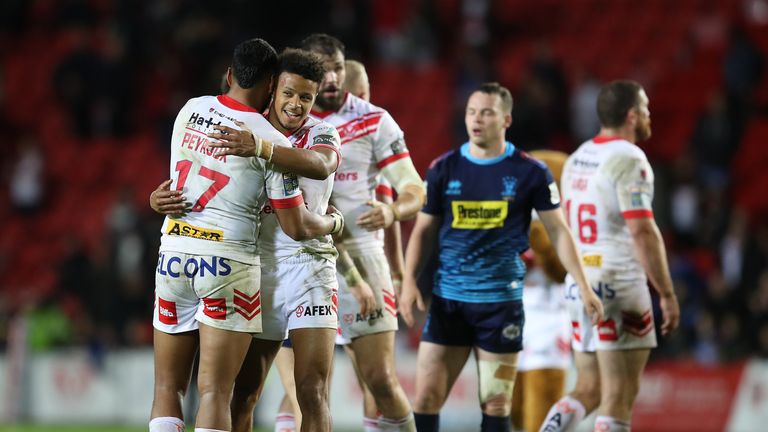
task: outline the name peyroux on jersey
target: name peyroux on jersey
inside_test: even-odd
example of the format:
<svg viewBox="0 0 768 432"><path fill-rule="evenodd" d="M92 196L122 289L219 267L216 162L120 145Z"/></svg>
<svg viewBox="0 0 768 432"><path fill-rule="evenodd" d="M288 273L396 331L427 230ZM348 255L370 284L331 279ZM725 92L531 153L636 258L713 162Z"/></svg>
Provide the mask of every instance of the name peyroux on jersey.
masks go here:
<svg viewBox="0 0 768 432"><path fill-rule="evenodd" d="M182 190L187 201L194 204L188 212L178 217L166 217L163 225L160 251L170 251L204 255L215 255L249 264L259 264L257 241L259 226L259 212L269 197L272 207L290 208L300 204L303 200L294 174L274 172L271 165L260 159L221 155L208 146L209 141L206 135L214 125L224 125L236 128L235 121L241 121L256 135L283 146L290 146L290 142L281 134L257 111L225 95L193 98L181 109L175 121L171 143L170 173L174 181L172 187Z"/></svg>
<svg viewBox="0 0 768 432"><path fill-rule="evenodd" d="M287 258L300 253L309 253L335 260L337 253L330 235L298 242L288 237L281 228L271 205L265 205L262 211L261 218L262 225L259 239L259 243L262 259L279 260ZM294 147L309 149L324 147L333 149L337 153L338 161L341 162L340 147L340 137L335 128L328 123L308 117L301 127L288 137ZM302 177L298 177L298 187L303 192L305 202L309 211L319 214L325 214L334 184L334 177L330 176L323 180L314 180Z"/></svg>
<svg viewBox="0 0 768 432"><path fill-rule="evenodd" d="M653 194L653 172L642 150L630 142L616 138L597 137L584 143L568 159L564 167L562 184L567 220L582 252L585 267L613 273L615 279L645 282L645 274L633 248L633 241L624 219L653 216L651 205Z"/></svg>
<svg viewBox="0 0 768 432"><path fill-rule="evenodd" d="M384 167L399 160L410 156L404 140L404 134L388 112L352 94L347 94L344 104L338 111L333 112L311 113L336 127L341 139L343 159L336 173L332 199L333 203L343 214L348 223L345 227L345 245L352 254L357 255L366 250L383 250L383 230L369 232L359 227L354 221L362 214L372 208L366 202L375 199L377 176Z"/></svg>

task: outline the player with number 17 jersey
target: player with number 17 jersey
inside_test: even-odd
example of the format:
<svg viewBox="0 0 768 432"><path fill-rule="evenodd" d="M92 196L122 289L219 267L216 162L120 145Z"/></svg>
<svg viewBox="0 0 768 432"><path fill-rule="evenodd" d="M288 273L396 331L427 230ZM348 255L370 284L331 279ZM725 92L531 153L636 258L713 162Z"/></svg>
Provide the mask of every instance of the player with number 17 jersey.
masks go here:
<svg viewBox="0 0 768 432"><path fill-rule="evenodd" d="M593 337L588 317L584 317L576 291L571 288L573 281L570 277L566 280L566 295L572 320L574 348L583 351L606 349L652 348L656 346L650 295L647 286L646 274L637 256L625 219L652 216L653 172L643 151L636 145L622 139L599 136L583 144L568 159L564 167L562 185L566 215L573 234L582 253L585 271L593 288L602 299L605 308L606 320L598 326L598 333Z"/></svg>
<svg viewBox="0 0 768 432"><path fill-rule="evenodd" d="M262 330L259 298L260 274L257 238L260 222L258 213L268 199L273 207L290 208L304 204L294 174L274 172L270 165L260 159L220 155L209 146L207 135L217 123L235 128L235 121L241 121L256 134L279 145L290 146L289 142L257 111L225 95L192 98L180 111L175 121L171 145L171 170L175 189L180 189L193 205L189 211L178 217L167 217L163 223L159 262L156 274L156 301L154 319L155 328L168 333L177 333L196 329L198 321L217 328L254 333Z"/></svg>

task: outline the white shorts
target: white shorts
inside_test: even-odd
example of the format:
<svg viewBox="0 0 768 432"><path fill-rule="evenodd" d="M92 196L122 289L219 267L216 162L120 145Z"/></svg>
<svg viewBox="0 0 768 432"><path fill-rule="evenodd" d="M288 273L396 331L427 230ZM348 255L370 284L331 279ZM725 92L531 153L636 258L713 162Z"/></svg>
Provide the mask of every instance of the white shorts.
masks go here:
<svg viewBox="0 0 768 432"><path fill-rule="evenodd" d="M310 254L302 253L277 262L262 261L262 270L263 332L253 336L257 338L276 341L286 339L290 330L301 328L338 328L338 304L335 262Z"/></svg>
<svg viewBox="0 0 768 432"><path fill-rule="evenodd" d="M651 299L649 289L645 281L616 281L610 272L587 268L586 275L593 289L602 300L605 314L604 321L594 327L581 302L578 288L570 274L566 278L565 300L567 304L572 327L572 346L574 350L582 352L593 352L597 350L623 350L643 348L653 348L657 346Z"/></svg>
<svg viewBox="0 0 768 432"><path fill-rule="evenodd" d="M362 336L389 331L394 331L398 329L396 300L389 267L384 251L375 251L362 256L352 256L356 266L364 279L371 287L375 297L377 305L375 311L366 317L360 314L360 305L348 289L343 277L338 274L339 292L339 306L341 317L340 322L342 330L342 336L347 339L352 339Z"/></svg>
<svg viewBox="0 0 768 432"><path fill-rule="evenodd" d="M525 323L523 327L523 350L518 353L518 370L522 372L530 370L545 369L567 369L571 363L571 325L563 298L564 285L560 284L525 286L523 292L523 304L525 315Z"/></svg>
<svg viewBox="0 0 768 432"><path fill-rule="evenodd" d="M251 333L262 331L260 280L260 267L216 256L187 254L167 251L160 253L156 274L155 303L153 317L153 324L155 328L166 333L179 333L198 329L198 322L220 329Z"/></svg>

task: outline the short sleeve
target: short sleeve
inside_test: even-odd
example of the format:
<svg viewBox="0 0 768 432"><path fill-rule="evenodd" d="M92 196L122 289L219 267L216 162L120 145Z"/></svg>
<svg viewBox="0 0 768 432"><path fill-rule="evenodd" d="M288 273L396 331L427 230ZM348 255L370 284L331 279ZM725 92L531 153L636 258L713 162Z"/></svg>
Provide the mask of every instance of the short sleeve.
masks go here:
<svg viewBox="0 0 768 432"><path fill-rule="evenodd" d="M632 157L628 157L621 161L616 180L616 189L619 206L620 211L625 219L649 217L653 217L652 204L654 192L654 175L651 167L646 158Z"/></svg>
<svg viewBox="0 0 768 432"><path fill-rule="evenodd" d="M442 192L444 189L443 185L444 181L443 168L443 164L438 163L430 167L427 173L426 180L426 185L427 193L426 202L422 210L425 213L433 215L442 215L443 211L443 199Z"/></svg>
<svg viewBox="0 0 768 432"><path fill-rule="evenodd" d="M335 127L326 123L321 123L311 128L307 144L308 149L329 148L336 152L337 156L337 167L340 165L342 156L340 150L340 137Z"/></svg>
<svg viewBox="0 0 768 432"><path fill-rule="evenodd" d="M533 189L533 208L539 211L544 211L556 209L560 206L560 195L558 187L549 169L545 166L540 168L536 176L537 180Z"/></svg>
<svg viewBox="0 0 768 432"><path fill-rule="evenodd" d="M281 172L276 170L274 164L265 164L265 188L272 207L278 209L293 208L302 205L304 202L297 175L291 172ZM286 140L277 140L273 142L277 145L290 147L290 143Z"/></svg>
<svg viewBox="0 0 768 432"><path fill-rule="evenodd" d="M376 130L373 134L373 151L376 164L379 170L396 161L410 156L404 138L404 133L397 124L389 113L385 112L373 113L366 121L365 119L366 127L373 127L374 122Z"/></svg>

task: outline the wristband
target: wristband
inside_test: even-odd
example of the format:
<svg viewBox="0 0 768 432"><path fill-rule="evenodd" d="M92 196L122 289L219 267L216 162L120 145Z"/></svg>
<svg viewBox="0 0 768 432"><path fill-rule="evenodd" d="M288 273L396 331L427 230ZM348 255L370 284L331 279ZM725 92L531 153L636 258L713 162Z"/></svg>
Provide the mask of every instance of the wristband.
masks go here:
<svg viewBox="0 0 768 432"><path fill-rule="evenodd" d="M263 140L262 139L261 137L257 137L258 142L257 140L256 154L256 158L261 157Z"/></svg>
<svg viewBox="0 0 768 432"><path fill-rule="evenodd" d="M343 214L337 212L335 213L331 213L330 215L333 220L333 224L331 232L328 234L336 234L342 231L344 224Z"/></svg>
<svg viewBox="0 0 768 432"><path fill-rule="evenodd" d="M274 144L270 142L269 151L269 155L266 162L271 163L274 152Z"/></svg>
<svg viewBox="0 0 768 432"><path fill-rule="evenodd" d="M353 267L344 273L343 276L347 285L350 286L356 286L362 281L362 277L360 273L357 268L353 266Z"/></svg>
<svg viewBox="0 0 768 432"><path fill-rule="evenodd" d="M395 221L400 221L401 219L401 215L394 202L389 204L388 205L388 206L391 210L393 214L394 220Z"/></svg>

